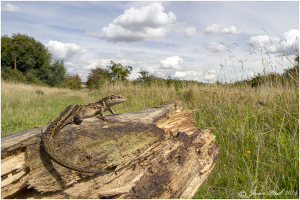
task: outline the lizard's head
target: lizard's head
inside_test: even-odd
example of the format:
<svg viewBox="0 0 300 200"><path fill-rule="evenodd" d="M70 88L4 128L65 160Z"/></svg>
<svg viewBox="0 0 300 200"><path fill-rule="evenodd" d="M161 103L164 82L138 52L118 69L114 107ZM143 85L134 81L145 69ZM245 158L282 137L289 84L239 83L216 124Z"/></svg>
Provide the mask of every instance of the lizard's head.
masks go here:
<svg viewBox="0 0 300 200"><path fill-rule="evenodd" d="M110 107L111 106L125 102L127 99L125 97L118 95L111 95L107 97L106 96L105 101L106 105Z"/></svg>

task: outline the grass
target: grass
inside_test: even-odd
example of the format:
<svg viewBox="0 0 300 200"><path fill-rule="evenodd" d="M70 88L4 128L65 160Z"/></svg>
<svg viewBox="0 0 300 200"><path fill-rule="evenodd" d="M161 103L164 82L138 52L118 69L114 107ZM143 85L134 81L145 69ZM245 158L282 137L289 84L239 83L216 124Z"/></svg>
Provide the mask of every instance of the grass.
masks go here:
<svg viewBox="0 0 300 200"><path fill-rule="evenodd" d="M58 117L60 113L70 104L84 104L111 94L119 94L125 96L128 100L124 103L115 106L114 110L123 113L137 111L148 107L157 106L175 100L180 100L182 105L192 110L197 110L193 114L198 126L202 129L215 128L213 132L220 147L220 151L218 161L210 176L200 187L194 198L214 199L219 198L285 198L299 198L299 75L291 74L292 70L288 71L289 76L279 76L265 73L277 66L285 68L290 61L286 52L282 56L276 55L272 60L267 51L263 53L261 48L261 59L261 66L264 70L263 77L255 77L265 84L257 84L252 88L248 81L243 81L232 84L223 84L219 82L215 84L200 84L175 81L176 84L163 84L154 81L150 86L145 86L131 82L114 84L104 83L99 90L91 90L85 89L78 91L66 89L52 88L1 81L1 111L1 132L2 136L44 125ZM231 54L229 54L232 66L234 67ZM242 62L242 71L244 71ZM250 51L257 55L254 51Z"/></svg>
<svg viewBox="0 0 300 200"><path fill-rule="evenodd" d="M128 83L106 84L98 90L91 90L85 89L78 91L21 84L2 81L1 89L2 107L2 121L1 132L2 136L44 125L53 120L70 104L84 104L111 94L120 94L128 98L127 102L117 105L115 109L118 112L129 112L141 110L147 107L156 106L175 100L180 100L184 106L192 110L198 110L192 114L197 122L196 126L205 129L215 127L213 132L220 147L220 152L217 164L210 176L201 186L194 198L240 198L239 193L243 190L249 198L299 198L298 193L294 193L299 189L299 89L298 85L283 84L270 86L275 84L266 84L262 86L253 88L241 85L235 86L228 84L212 84L202 85L192 84L178 88L155 84L150 87ZM271 195L270 190L279 193Z"/></svg>
<svg viewBox="0 0 300 200"><path fill-rule="evenodd" d="M247 88L215 89L219 91L210 96L210 101L205 105L203 110L195 116L200 127L205 127L209 126L216 127L214 133L220 146L219 162L207 181L203 184L194 198L240 198L239 191L245 191L248 197L253 193L261 193L258 195L252 195L252 198L298 198L298 195L287 194L286 192L296 192L299 187L299 122L298 118L299 114L299 97L298 88L292 88L285 86L275 88L267 86L253 89L249 87ZM278 193L284 190L281 195L272 194L272 190Z"/></svg>

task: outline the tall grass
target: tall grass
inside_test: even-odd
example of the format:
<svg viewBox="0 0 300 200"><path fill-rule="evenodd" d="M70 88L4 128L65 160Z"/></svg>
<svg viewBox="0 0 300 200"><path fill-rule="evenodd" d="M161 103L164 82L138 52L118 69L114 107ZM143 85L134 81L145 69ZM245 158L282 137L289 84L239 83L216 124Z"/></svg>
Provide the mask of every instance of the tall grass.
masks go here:
<svg viewBox="0 0 300 200"><path fill-rule="evenodd" d="M251 193L260 193L260 195L252 195L252 198L299 198L293 194L299 189L299 123L299 96L298 89L285 86L276 88L267 86L256 88L218 88L211 92L210 100L203 106L203 110L195 114L199 127L216 127L214 133L220 146L219 162L209 178L199 190L195 198L240 198L239 194L243 189L250 198ZM279 193L284 190L281 195L272 194L273 191Z"/></svg>
<svg viewBox="0 0 300 200"><path fill-rule="evenodd" d="M249 197L254 198L297 198L294 193L298 189L299 175L298 171L299 167L299 94L298 87L287 84L282 84L275 87L268 84L258 87L226 85L220 84L209 84L200 86L196 84L175 88L174 86L154 85L150 87L128 83L105 84L98 90L88 90L74 91L66 89L49 88L15 83L2 82L2 136L42 125L54 120L65 107L73 103L82 104L95 100L110 94L120 94L126 97L128 101L116 107L117 112L128 112L137 111L147 107L160 105L173 100L180 100L182 104L192 110L196 110L193 115L197 122L197 126L204 129L213 127L217 128L212 132L216 135L216 140L220 147L219 159L215 168L210 176L200 188L194 198L240 198L239 192L244 190L248 196L253 192L260 193ZM284 190L281 194L268 195L270 191L280 192Z"/></svg>
<svg viewBox="0 0 300 200"><path fill-rule="evenodd" d="M45 124L53 120L70 104L84 104L111 94L119 94L124 96L128 99L125 103L117 105L115 110L122 113L137 111L148 107L157 106L175 100L180 100L184 106L194 111L193 115L197 123L196 126L205 129L215 127L213 133L216 137L216 141L220 146L220 152L217 164L208 179L202 184L194 198L299 198L299 71L298 74L289 74L285 76L269 75L257 78L259 84L252 86L245 81L233 84L223 84L219 82L214 84L180 83L172 84L153 81L150 85L131 82L107 83L102 84L99 90L91 90L85 89L78 91L37 86L1 81L2 118L1 125L2 136L21 131ZM270 56L266 53L261 53L262 65L264 72L284 64L279 56L277 60L268 60Z"/></svg>

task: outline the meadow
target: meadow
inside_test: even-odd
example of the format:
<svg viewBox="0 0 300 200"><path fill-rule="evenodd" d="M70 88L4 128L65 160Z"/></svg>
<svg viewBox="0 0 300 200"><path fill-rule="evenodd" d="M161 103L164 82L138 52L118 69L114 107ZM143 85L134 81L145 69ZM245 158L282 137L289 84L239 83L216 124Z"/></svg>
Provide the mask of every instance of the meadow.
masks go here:
<svg viewBox="0 0 300 200"><path fill-rule="evenodd" d="M179 88L172 85L164 85L153 82L150 86L128 82L120 82L115 84L105 83L97 90L82 89L77 91L68 89L44 87L19 83L1 81L1 137L6 135L44 125L54 120L70 104L84 104L111 94L118 94L124 96L128 99L125 103L115 106L114 110L123 113L137 111L149 107L158 106L174 100L180 100L183 106L193 110L193 116L197 122L196 126L202 129L215 128L213 132L220 147L220 152L217 164L208 179L202 184L194 198L240 198L244 196L250 198L299 198L299 85L299 81L295 78L296 84L275 84L269 82L253 88L248 85L218 84L183 84Z"/></svg>

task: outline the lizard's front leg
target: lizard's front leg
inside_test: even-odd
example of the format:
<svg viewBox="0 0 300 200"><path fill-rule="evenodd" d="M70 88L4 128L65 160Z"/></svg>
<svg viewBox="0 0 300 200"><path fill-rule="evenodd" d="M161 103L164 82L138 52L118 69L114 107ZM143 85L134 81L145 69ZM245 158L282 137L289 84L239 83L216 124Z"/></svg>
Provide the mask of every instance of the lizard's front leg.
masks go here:
<svg viewBox="0 0 300 200"><path fill-rule="evenodd" d="M106 110L108 110L114 115L118 115L122 113L115 113L115 111L110 107Z"/></svg>
<svg viewBox="0 0 300 200"><path fill-rule="evenodd" d="M100 109L99 115L100 113L100 115L104 121L108 121L107 120L104 114L104 110L102 106Z"/></svg>

